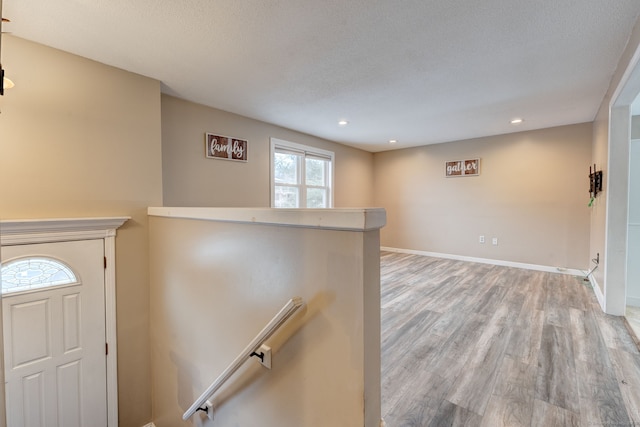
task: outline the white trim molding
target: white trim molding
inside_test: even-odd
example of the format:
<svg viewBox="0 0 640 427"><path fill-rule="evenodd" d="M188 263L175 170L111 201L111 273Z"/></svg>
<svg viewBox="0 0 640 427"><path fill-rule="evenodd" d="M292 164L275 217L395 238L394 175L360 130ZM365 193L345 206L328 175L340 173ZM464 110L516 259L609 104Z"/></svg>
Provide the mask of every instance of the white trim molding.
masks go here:
<svg viewBox="0 0 640 427"><path fill-rule="evenodd" d="M0 245L40 243L62 241L95 239L115 236L116 230L126 222L131 217L101 217L99 218L73 218L51 219L36 219L4 220L0 221Z"/></svg>
<svg viewBox="0 0 640 427"><path fill-rule="evenodd" d="M381 229L386 223L386 211L382 208L344 209L346 208L316 209L251 208L224 208L202 207L148 207L148 216L214 221L259 224L352 231L363 231Z"/></svg>
<svg viewBox="0 0 640 427"><path fill-rule="evenodd" d="M118 427L117 341L116 328L116 286L115 263L115 242L116 230L127 221L130 217L101 217L99 218L30 219L26 220L6 220L0 221L0 242L2 246L78 240L99 239L104 239L104 255L106 260L105 273L105 338L108 345L107 364L107 407L108 427Z"/></svg>
<svg viewBox="0 0 640 427"><path fill-rule="evenodd" d="M382 252L383 251L412 254L448 259L487 264L510 267L532 270L570 275L579 276L584 276L587 274L581 270L569 268L547 266L541 265L524 263L491 259L473 257L441 253L423 251L388 247L381 247Z"/></svg>

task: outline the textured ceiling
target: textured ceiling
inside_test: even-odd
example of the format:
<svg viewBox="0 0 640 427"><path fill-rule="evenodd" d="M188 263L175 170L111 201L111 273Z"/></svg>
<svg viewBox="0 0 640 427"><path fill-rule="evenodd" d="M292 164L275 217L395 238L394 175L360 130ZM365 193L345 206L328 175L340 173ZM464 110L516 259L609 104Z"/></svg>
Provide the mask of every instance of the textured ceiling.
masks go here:
<svg viewBox="0 0 640 427"><path fill-rule="evenodd" d="M4 0L4 16L13 21L3 27L17 36L160 80L164 93L372 151L376 151L592 121L640 11L639 0L485 0L480 2L467 0L320 0ZM517 127L509 124L512 117L523 117L526 121ZM350 121L347 127L337 126L339 118ZM388 145L388 139L398 139L397 145ZM3 67L11 74L10 62ZM20 76L12 76L17 85Z"/></svg>

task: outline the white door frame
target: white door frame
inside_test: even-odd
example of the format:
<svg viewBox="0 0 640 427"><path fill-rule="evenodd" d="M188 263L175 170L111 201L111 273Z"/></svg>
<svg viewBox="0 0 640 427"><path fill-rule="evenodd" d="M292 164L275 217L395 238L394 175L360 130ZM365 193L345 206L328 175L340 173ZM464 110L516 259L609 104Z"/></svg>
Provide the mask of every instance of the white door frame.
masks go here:
<svg viewBox="0 0 640 427"><path fill-rule="evenodd" d="M628 211L629 199L629 154L631 139L631 114L630 107L640 92L640 44L636 49L623 75L612 96L609 106L609 123L608 162L607 169L608 179L605 180L607 189L606 199L605 230L604 285L604 304L603 309L606 313L619 316L624 316L626 303Z"/></svg>
<svg viewBox="0 0 640 427"><path fill-rule="evenodd" d="M21 244L27 244L96 239L103 239L105 259L106 263L104 276L105 286L105 338L108 345L108 353L106 361L107 381L107 411L108 427L118 427L118 421L117 347L116 320L116 287L115 264L115 242L116 230L126 222L131 217L103 217L101 218L76 218L54 219L20 220L6 220L0 221L0 245L5 246ZM4 351L0 351L0 358L3 358Z"/></svg>

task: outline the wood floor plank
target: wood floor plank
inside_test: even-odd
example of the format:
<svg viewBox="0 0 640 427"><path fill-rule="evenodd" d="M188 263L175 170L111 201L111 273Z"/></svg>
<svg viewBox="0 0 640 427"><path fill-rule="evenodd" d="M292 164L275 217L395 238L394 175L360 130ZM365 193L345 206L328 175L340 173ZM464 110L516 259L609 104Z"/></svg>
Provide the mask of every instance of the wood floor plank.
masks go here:
<svg viewBox="0 0 640 427"><path fill-rule="evenodd" d="M543 328L541 347L538 363L538 371L535 392L536 398L556 406L578 413L579 409L578 391L576 379L576 372L572 338L569 330L550 324L545 324Z"/></svg>
<svg viewBox="0 0 640 427"><path fill-rule="evenodd" d="M544 309L546 314L545 319L545 323L561 327L565 326L570 324L570 308L567 304L567 299L563 291L561 284L562 282L558 280L550 280L546 282L546 300Z"/></svg>
<svg viewBox="0 0 640 427"><path fill-rule="evenodd" d="M464 370L473 349L468 343L477 341L487 321L485 317L477 314L467 318L448 313L447 329L443 330L441 334L433 334L431 330L426 334L419 337L411 335L417 339L409 348L403 347L404 353L394 360L383 352L382 357L383 372L382 379L382 387L383 395L388 395L389 399L383 402L383 411L387 411L398 401L413 398L417 390L423 390L423 394L441 401L445 398L453 383ZM390 365L392 370L389 375L384 374L386 367ZM386 393L391 389L394 393Z"/></svg>
<svg viewBox="0 0 640 427"><path fill-rule="evenodd" d="M445 400L440 405L431 419L426 426L433 427L451 426L460 427L474 427L479 425L482 420L482 416Z"/></svg>
<svg viewBox="0 0 640 427"><path fill-rule="evenodd" d="M424 310L417 314L415 314L403 318L403 324L398 323L392 333L387 335L385 339L381 341L381 349L388 366L389 367L402 365L407 356L414 354L416 359L422 357L415 349L423 341L415 339L417 336L424 337L433 324L439 321L441 314ZM429 340L424 343L427 346L434 347L440 344L432 340ZM407 348L413 348L407 355ZM383 375L385 371L383 368Z"/></svg>
<svg viewBox="0 0 640 427"><path fill-rule="evenodd" d="M537 271L528 271L528 276L524 286L527 286L527 299L524 305L530 304L526 307L531 310L536 310L540 311L544 310L544 304L546 300L546 290L547 288L546 283L549 281L550 273Z"/></svg>
<svg viewBox="0 0 640 427"><path fill-rule="evenodd" d="M459 377L468 370L469 361L473 356L475 347L469 344L479 341L482 332L487 321L483 315L475 315L465 321L460 323L454 332L449 337L441 337L443 342L436 351L431 354L422 377L429 378L429 386L425 392L428 396L436 397L442 400L449 394L452 387Z"/></svg>
<svg viewBox="0 0 640 427"><path fill-rule="evenodd" d="M589 280L585 281L582 277L577 277L567 276L568 279L573 280L576 284L575 288L576 290L575 294L575 298L570 301L570 305L571 307L579 310L586 311L591 309L591 304L593 293Z"/></svg>
<svg viewBox="0 0 640 427"><path fill-rule="evenodd" d="M496 311L497 307L501 304L502 300L507 293L508 289L504 286L494 285L486 292L478 298L473 305L476 312L481 314L490 315Z"/></svg>
<svg viewBox="0 0 640 427"><path fill-rule="evenodd" d="M571 309L571 327L574 344L576 369L580 404L580 417L583 425L627 425L631 423L625 411L619 409L624 406L624 402L610 357L610 353L599 330L595 314L590 311L585 312L577 309Z"/></svg>
<svg viewBox="0 0 640 427"><path fill-rule="evenodd" d="M603 332L607 346L608 347L614 349L621 349L632 354L640 354L639 350L624 324L624 319L620 317L608 315L599 311L596 317L599 326Z"/></svg>
<svg viewBox="0 0 640 427"><path fill-rule="evenodd" d="M531 424L531 410L518 398L514 399L510 396L502 396L492 395L489 401L480 425L482 427L529 427ZM532 407L532 402L530 406Z"/></svg>
<svg viewBox="0 0 640 427"><path fill-rule="evenodd" d="M614 425L619 426L632 425L626 409L624 400L621 392L615 379L610 377L610 372L597 371L590 366L588 362L581 361L577 361L577 366L580 406L580 417L583 425L601 425L605 426Z"/></svg>
<svg viewBox="0 0 640 427"><path fill-rule="evenodd" d="M580 426L580 420L578 415L570 411L537 399L535 399L531 427L576 427Z"/></svg>
<svg viewBox="0 0 640 427"><path fill-rule="evenodd" d="M386 422L389 427L422 427L427 426L436 418L439 405L442 404L440 400L430 398L430 397L414 393L401 401L393 409L393 410L384 416Z"/></svg>
<svg viewBox="0 0 640 427"><path fill-rule="evenodd" d="M506 356L503 361L494 391L488 403L481 425L485 427L515 427L519 426L530 427L533 409L534 391L536 377L536 366L526 364L517 359Z"/></svg>
<svg viewBox="0 0 640 427"><path fill-rule="evenodd" d="M512 330L511 339L507 347L506 353L513 357L518 357L523 364L535 365L537 364L542 338L542 333L544 322L544 312L539 310L525 310L523 307L523 312L521 312Z"/></svg>
<svg viewBox="0 0 640 427"><path fill-rule="evenodd" d="M447 400L464 408L483 415L488 401L497 379L500 366L502 362L511 333L506 321L509 313L508 307L500 306L485 329L474 348L474 352L467 365L465 371L458 379L447 399Z"/></svg>
<svg viewBox="0 0 640 427"><path fill-rule="evenodd" d="M533 271L526 271L522 278L523 282L521 287L525 290L523 303L512 332L511 339L507 348L507 354L515 357L519 357L523 363L531 365L537 364L537 362L542 336L542 330L545 316L543 311L546 298L546 291L545 284L548 279L548 273Z"/></svg>
<svg viewBox="0 0 640 427"><path fill-rule="evenodd" d="M623 350L613 349L610 351L619 387L627 409L627 414L634 425L640 425L640 356L635 354L631 354Z"/></svg>
<svg viewBox="0 0 640 427"><path fill-rule="evenodd" d="M389 427L469 425L474 426L629 426L640 423L640 354L619 318L603 314L593 292L579 277L396 253L382 252L381 271L382 414Z"/></svg>
<svg viewBox="0 0 640 427"><path fill-rule="evenodd" d="M600 339L598 330L594 320L590 321L585 321L585 312L581 310L571 309L570 312L570 317L572 336L574 343L574 356L576 360L587 361L591 355L590 351L592 351L591 346L595 344L594 340Z"/></svg>

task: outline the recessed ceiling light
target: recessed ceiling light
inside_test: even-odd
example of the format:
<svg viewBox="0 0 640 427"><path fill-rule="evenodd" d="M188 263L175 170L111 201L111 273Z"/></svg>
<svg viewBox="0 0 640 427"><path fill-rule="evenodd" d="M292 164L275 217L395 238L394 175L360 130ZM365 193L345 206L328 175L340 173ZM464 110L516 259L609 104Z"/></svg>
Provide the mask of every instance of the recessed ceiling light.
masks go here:
<svg viewBox="0 0 640 427"><path fill-rule="evenodd" d="M515 118L510 121L511 124L515 125L523 123L525 121L521 118Z"/></svg>
<svg viewBox="0 0 640 427"><path fill-rule="evenodd" d="M391 139L390 141L389 139L389 144L393 144L397 143L397 140L393 139Z"/></svg>
<svg viewBox="0 0 640 427"><path fill-rule="evenodd" d="M339 126L346 126L349 122L346 120L341 120L338 122Z"/></svg>

